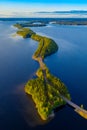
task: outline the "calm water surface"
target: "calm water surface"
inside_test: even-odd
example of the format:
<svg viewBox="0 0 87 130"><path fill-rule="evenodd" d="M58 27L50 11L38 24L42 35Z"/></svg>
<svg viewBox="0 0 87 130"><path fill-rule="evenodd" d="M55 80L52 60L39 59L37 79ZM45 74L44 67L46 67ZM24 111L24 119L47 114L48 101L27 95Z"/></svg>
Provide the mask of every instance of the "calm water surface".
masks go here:
<svg viewBox="0 0 87 130"><path fill-rule="evenodd" d="M16 29L12 27L13 22L0 22L0 77L0 130L30 130L34 129L43 130L53 129L68 130L73 130L77 129L82 130L87 130L87 121L74 112L75 111L67 106L62 109L56 113L55 117L52 121L48 122L44 122L40 120L40 118L37 113L35 106L31 99L31 97L26 95L24 92L24 87L25 83L35 75L35 72L39 66L38 63L33 60L32 61L32 56L37 47L37 42L30 39L23 39L20 37L15 37L11 36L16 32ZM87 110L87 27L85 26L62 26L54 25L56 26L49 25L46 27L31 28L39 34L48 36L54 39L59 46L59 51L56 53L50 56L45 59L45 62L49 68L52 73L60 78L67 86L70 92L73 101L79 105L84 103L84 108L86 108Z"/></svg>

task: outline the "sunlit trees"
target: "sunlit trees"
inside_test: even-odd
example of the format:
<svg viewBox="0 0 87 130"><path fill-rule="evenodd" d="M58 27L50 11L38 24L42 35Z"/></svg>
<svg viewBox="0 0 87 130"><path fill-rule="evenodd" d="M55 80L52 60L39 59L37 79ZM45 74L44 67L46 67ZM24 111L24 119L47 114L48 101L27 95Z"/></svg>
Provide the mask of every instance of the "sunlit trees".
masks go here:
<svg viewBox="0 0 87 130"><path fill-rule="evenodd" d="M38 69L36 75L37 73L38 78L31 80L29 80L27 84L25 86L25 92L31 95L32 95L32 97L36 105L36 107L38 111L39 114L43 120L47 120L53 109L61 105L64 105L65 103L61 97L60 98L60 94L62 94L69 99L70 99L70 96L68 91L65 85L56 77L50 74L50 73L49 69L45 66L46 75L47 81L45 81L46 83L45 85L44 81L45 79L42 68L40 68Z"/></svg>
<svg viewBox="0 0 87 130"><path fill-rule="evenodd" d="M39 114L43 120L47 120L50 114L52 113L53 109L61 105L64 105L65 103L65 101L60 97L60 93L69 99L70 99L70 95L65 85L56 77L52 75L47 67L43 61L43 60L46 56L50 55L58 50L58 47L54 40L53 40L49 38L38 35L30 29L29 28L25 28L18 26L20 25L14 25L19 27L17 28L21 28L16 33L24 38L32 38L34 40L38 41L39 43L38 47L33 56L33 58L39 62L40 66L41 67L36 71L37 78L29 80L26 84L25 87L25 92L28 94L32 95L32 98L34 101Z"/></svg>
<svg viewBox="0 0 87 130"><path fill-rule="evenodd" d="M24 38L29 38L34 34L35 34L31 29L27 28L21 28L21 29L17 31L17 34L23 37Z"/></svg>

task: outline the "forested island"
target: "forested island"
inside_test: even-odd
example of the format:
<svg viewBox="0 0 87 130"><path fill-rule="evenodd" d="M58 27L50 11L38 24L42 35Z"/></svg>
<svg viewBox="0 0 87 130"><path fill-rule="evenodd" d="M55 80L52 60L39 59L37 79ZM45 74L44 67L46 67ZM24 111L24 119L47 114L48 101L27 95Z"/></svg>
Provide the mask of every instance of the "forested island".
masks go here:
<svg viewBox="0 0 87 130"><path fill-rule="evenodd" d="M22 20L21 23L16 23L14 26L20 29L22 26L22 28L25 27L43 27L49 25L47 24L51 24L55 25L53 24L64 25L87 25L87 19L75 18L45 18L47 19L43 18L38 18L36 19L32 20L34 19L29 20L31 19L26 19L26 22L22 22ZM21 20L23 19L19 19Z"/></svg>
<svg viewBox="0 0 87 130"><path fill-rule="evenodd" d="M36 72L37 78L32 79L27 82L25 86L25 91L26 93L31 95L36 105L36 107L40 116L43 120L47 120L53 113L54 108L58 107L62 105L64 105L67 103L61 98L60 94L64 95L66 98L70 100L70 95L67 88L62 81L58 78L52 75L49 70L47 66L45 65L44 60L45 57L50 55L54 53L58 50L58 47L54 40L50 39L51 38L41 36L32 31L31 29L22 27L23 26L17 27L16 25L17 29L18 27L17 34L23 37L24 38L32 38L34 40L39 42L38 47L34 54L33 54L32 58L38 62L40 66Z"/></svg>
<svg viewBox="0 0 87 130"><path fill-rule="evenodd" d="M22 27L41 27L46 26L46 23L45 23L41 21L40 22L38 21L34 22L36 21L32 21L32 22L19 23L16 23L14 26L20 29Z"/></svg>
<svg viewBox="0 0 87 130"><path fill-rule="evenodd" d="M53 21L52 24L65 25L87 25L87 21L81 20L83 21L75 20L76 21L72 20L66 20L68 21L64 20L61 20L57 21Z"/></svg>

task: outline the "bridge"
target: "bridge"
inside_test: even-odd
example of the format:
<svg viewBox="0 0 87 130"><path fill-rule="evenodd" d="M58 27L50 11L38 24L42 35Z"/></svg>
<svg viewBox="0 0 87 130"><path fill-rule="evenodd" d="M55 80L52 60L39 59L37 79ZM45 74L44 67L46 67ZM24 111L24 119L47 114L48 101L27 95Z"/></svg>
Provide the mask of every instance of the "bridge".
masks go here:
<svg viewBox="0 0 87 130"><path fill-rule="evenodd" d="M71 101L67 99L67 98L60 94L60 97L68 104L73 107L78 114L84 118L87 119L87 110L84 109L80 107Z"/></svg>
<svg viewBox="0 0 87 130"><path fill-rule="evenodd" d="M67 99L67 98L60 94L59 96L68 104L74 108L75 112L76 112L81 116L86 119L87 119L87 110L86 110L83 108L82 108L71 101ZM42 59L43 58L39 56L38 58L38 62L39 62L41 68L42 68L44 76L45 81L49 83L50 84L46 77L45 65Z"/></svg>

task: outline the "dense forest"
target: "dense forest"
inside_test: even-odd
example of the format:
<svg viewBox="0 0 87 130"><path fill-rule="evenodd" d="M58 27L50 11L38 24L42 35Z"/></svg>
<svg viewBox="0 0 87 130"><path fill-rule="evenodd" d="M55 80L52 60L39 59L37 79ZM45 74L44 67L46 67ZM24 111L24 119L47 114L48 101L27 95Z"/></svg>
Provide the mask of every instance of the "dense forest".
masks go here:
<svg viewBox="0 0 87 130"><path fill-rule="evenodd" d="M23 37L24 38L29 38L34 34L35 34L33 31L27 28L21 28L21 29L17 31L17 34Z"/></svg>
<svg viewBox="0 0 87 130"><path fill-rule="evenodd" d="M59 106L66 104L64 100L61 98L60 94L64 95L64 96L70 100L70 95L66 87L62 82L61 80L51 74L49 70L43 61L45 57L50 55L58 50L58 47L54 40L51 39L46 37L41 36L32 31L30 28L25 28L18 25L15 26L19 29L16 33L24 38L32 38L34 40L39 42L38 47L33 56L33 59L38 61L40 68L36 71L37 78L29 80L26 84L25 87L25 92L28 94L32 95L32 97L36 105L36 107L40 116L43 120L47 120L49 118L53 111L53 109Z"/></svg>
<svg viewBox="0 0 87 130"><path fill-rule="evenodd" d="M36 105L36 107L38 111L39 114L43 120L47 120L51 113L52 113L53 109L57 107L65 104L65 103L61 97L60 98L60 94L62 94L69 99L70 99L70 95L65 85L56 77L50 74L50 72L46 66L45 73L46 71L46 75L45 75L46 77L44 77L44 73L42 68L39 68L36 73L38 77L36 79L32 79L28 81L28 82L25 86L25 92L31 95L32 95L32 97ZM44 79L46 78L46 80Z"/></svg>
<svg viewBox="0 0 87 130"><path fill-rule="evenodd" d="M54 43L56 42L51 39L46 37L42 37L38 35L36 35L34 34L31 38L35 40L39 41L39 44L37 49L34 54L34 57L38 57L39 56L43 58L44 60L44 56L45 57L52 54L53 53L55 53L58 49L58 47L56 43Z"/></svg>
<svg viewBox="0 0 87 130"><path fill-rule="evenodd" d="M17 34L23 37L24 38L32 38L34 40L38 41L39 43L38 47L33 56L33 57L38 58L36 57L41 56L43 58L47 56L53 54L51 53L55 53L58 49L58 47L54 40L53 40L49 38L38 35L30 29L28 28L24 28L20 27L20 28L17 32ZM18 27L19 29L19 26Z"/></svg>

